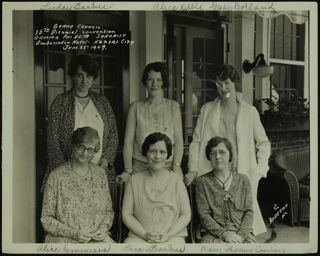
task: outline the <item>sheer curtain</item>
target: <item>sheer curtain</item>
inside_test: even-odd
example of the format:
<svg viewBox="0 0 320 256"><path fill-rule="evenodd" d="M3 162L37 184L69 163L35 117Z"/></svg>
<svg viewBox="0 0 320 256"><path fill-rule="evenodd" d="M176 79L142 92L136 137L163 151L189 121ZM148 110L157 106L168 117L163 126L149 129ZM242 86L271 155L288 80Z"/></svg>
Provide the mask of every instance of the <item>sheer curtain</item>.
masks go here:
<svg viewBox="0 0 320 256"><path fill-rule="evenodd" d="M308 11L301 11L292 10L288 11L261 11L257 12L258 15L265 18L274 18L280 15L285 15L289 18L291 22L297 24L301 24L305 23L308 19Z"/></svg>

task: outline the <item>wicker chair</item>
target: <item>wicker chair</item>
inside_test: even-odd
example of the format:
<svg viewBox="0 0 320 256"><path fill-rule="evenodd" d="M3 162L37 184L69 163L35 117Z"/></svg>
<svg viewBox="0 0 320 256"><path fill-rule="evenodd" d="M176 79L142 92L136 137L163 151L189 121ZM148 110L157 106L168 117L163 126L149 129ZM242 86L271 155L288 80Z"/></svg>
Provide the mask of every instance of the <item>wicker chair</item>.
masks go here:
<svg viewBox="0 0 320 256"><path fill-rule="evenodd" d="M274 155L274 168L271 169L268 176L284 181L287 185L289 198L287 199L289 203L291 219L291 224L292 226L296 223L300 224L301 221L309 221L310 207L310 187L309 183L310 173L310 156L309 147L290 149L280 151Z"/></svg>

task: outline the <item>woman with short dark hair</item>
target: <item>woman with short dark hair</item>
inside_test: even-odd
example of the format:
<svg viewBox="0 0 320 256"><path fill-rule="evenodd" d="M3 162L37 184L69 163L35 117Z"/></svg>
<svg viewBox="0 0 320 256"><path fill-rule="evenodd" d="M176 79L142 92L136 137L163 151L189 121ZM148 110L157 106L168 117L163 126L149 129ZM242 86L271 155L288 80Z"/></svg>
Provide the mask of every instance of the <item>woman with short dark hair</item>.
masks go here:
<svg viewBox="0 0 320 256"><path fill-rule="evenodd" d="M69 64L68 73L72 80L72 88L67 92L57 95L52 103L48 114L47 137L48 164L43 183L44 187L49 172L67 160L67 158L64 153L69 136L78 128L86 126L92 127L98 131L101 143L100 149L91 161L100 166L105 170L110 180L115 179L115 173L113 165L117 150L118 144L118 132L113 111L108 100L105 96L91 90L93 82L99 75L99 65L94 59L87 55L82 54L74 57Z"/></svg>
<svg viewBox="0 0 320 256"><path fill-rule="evenodd" d="M142 154L146 157L148 166L146 170L131 175L126 187L123 201L122 212L123 221L130 231L124 243L162 243L167 242L180 243L184 243L187 235L187 226L191 217L191 212L188 195L184 184L180 176L167 168L165 163L172 153L172 145L170 140L165 134L159 133L153 133L146 137L142 146Z"/></svg>
<svg viewBox="0 0 320 256"><path fill-rule="evenodd" d="M205 174L198 178L196 184L196 203L202 230L201 235L201 243L252 243L256 242L253 233L252 227L254 215L250 181L245 175L234 172L231 168L232 158L232 146L228 139L217 136L208 141L206 148L206 156L212 166L212 171Z"/></svg>
<svg viewBox="0 0 320 256"><path fill-rule="evenodd" d="M114 242L109 236L109 230L112 226L114 213L112 207L112 203L108 183L108 179L104 170L100 167L92 163L91 160L100 148L100 142L98 132L94 129L90 127L83 127L77 129L70 138L66 149L67 163L66 161L50 172L44 191L43 204L41 218L42 225L46 233L45 240L46 243L73 243L104 242Z"/></svg>
<svg viewBox="0 0 320 256"><path fill-rule="evenodd" d="M147 91L148 95L144 100L140 100L133 102L130 106L127 118L123 152L124 166L124 171L120 178L124 181L127 181L132 173L144 171L148 166L146 157L141 153L142 144L148 134L155 132L160 132L166 134L172 142L173 146L173 151L172 155L166 162L166 168L171 169L182 176L182 171L180 166L183 154L182 119L179 104L175 101L164 98L164 89L169 86L167 69L164 63L158 62L154 62L147 65L144 70L141 80Z"/></svg>

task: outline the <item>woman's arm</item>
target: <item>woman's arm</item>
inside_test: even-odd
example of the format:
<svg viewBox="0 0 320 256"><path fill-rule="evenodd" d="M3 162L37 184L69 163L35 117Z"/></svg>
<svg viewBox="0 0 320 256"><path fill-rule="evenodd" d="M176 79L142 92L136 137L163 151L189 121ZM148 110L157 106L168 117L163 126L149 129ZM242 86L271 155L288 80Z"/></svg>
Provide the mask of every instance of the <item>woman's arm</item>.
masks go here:
<svg viewBox="0 0 320 256"><path fill-rule="evenodd" d="M198 173L199 165L199 156L200 146L202 134L202 125L204 120L205 104L201 109L199 116L197 120L196 126L193 133L192 142L190 145L189 149L188 164L188 172L185 176L185 182L187 186L191 184L193 180L197 177Z"/></svg>
<svg viewBox="0 0 320 256"><path fill-rule="evenodd" d="M106 208L104 214L104 218L100 225L98 229L103 231L107 233L112 226L114 217L114 212L112 206L112 199L110 193L108 180L106 175L104 171L102 174L105 181L103 182L104 188L105 193L103 202L100 202L104 204L105 204Z"/></svg>
<svg viewBox="0 0 320 256"><path fill-rule="evenodd" d="M227 230L225 229L216 222L212 217L212 213L208 203L207 196L204 187L203 182L200 177L196 183L195 189L196 193L196 203L200 221L202 227L208 231L210 233L215 236L219 237L219 238L224 240L224 234ZM216 195L209 195L213 197Z"/></svg>
<svg viewBox="0 0 320 256"><path fill-rule="evenodd" d="M253 130L254 138L256 142L255 146L257 150L257 163L258 161L257 171L262 177L266 177L266 175L269 169L268 162L268 158L269 160L271 150L271 146L262 123L261 123L259 115L256 109L254 107L253 112Z"/></svg>
<svg viewBox="0 0 320 256"><path fill-rule="evenodd" d="M42 211L41 218L42 225L45 231L49 233L54 236L59 236L71 238L78 241L79 234L79 230L69 226L62 222L57 219L55 209L56 211L58 197L57 192L58 194L58 180L54 173L50 173L47 182L45 186L44 194Z"/></svg>
<svg viewBox="0 0 320 256"><path fill-rule="evenodd" d="M125 134L124 143L123 154L124 168L127 169L132 169L132 165L133 149L134 142L136 130L136 121L137 123L136 116L136 107L137 109L136 103L132 103L130 106L127 117Z"/></svg>
<svg viewBox="0 0 320 256"><path fill-rule="evenodd" d="M182 175L182 171L180 167L183 155L184 147L183 143L182 124L181 112L180 109L179 104L176 104L175 106L173 118L174 122L174 143L173 162L173 169L177 174Z"/></svg>
<svg viewBox="0 0 320 256"><path fill-rule="evenodd" d="M247 177L243 177L245 178L243 183L244 185L244 193L240 197L244 196L245 197L244 202L244 212L241 223L239 229L237 233L238 234L245 240L252 231L253 219L254 214L251 187L249 179Z"/></svg>
<svg viewBox="0 0 320 256"><path fill-rule="evenodd" d="M107 140L105 144L105 148L103 148L102 153L102 158L106 159L108 165L113 165L116 155L118 147L118 130L113 110L108 100L105 97L105 103L104 103L106 110L107 119L107 123L104 123L104 125L109 127L108 135L107 136Z"/></svg>
<svg viewBox="0 0 320 256"><path fill-rule="evenodd" d="M181 180L179 180L178 183L178 191L177 191L179 199L180 207L180 213L179 217L168 232L168 237L169 239L173 237L174 237L186 227L190 221L191 217L191 211L189 199L187 191L185 186Z"/></svg>
<svg viewBox="0 0 320 256"><path fill-rule="evenodd" d="M59 121L61 120L61 116L63 109L62 101L65 100L58 95L53 101L50 107L49 114L48 112L47 134L47 141L48 161L49 171L53 170L65 161L64 155L59 143L60 139L59 138L60 131L59 133L60 126L59 128Z"/></svg>
<svg viewBox="0 0 320 256"><path fill-rule="evenodd" d="M122 211L122 218L124 223L128 228L131 231L141 238L145 240L146 238L147 233L141 224L135 217L133 214L134 204L134 198L132 184L132 180L130 179L128 183L127 182L123 200Z"/></svg>

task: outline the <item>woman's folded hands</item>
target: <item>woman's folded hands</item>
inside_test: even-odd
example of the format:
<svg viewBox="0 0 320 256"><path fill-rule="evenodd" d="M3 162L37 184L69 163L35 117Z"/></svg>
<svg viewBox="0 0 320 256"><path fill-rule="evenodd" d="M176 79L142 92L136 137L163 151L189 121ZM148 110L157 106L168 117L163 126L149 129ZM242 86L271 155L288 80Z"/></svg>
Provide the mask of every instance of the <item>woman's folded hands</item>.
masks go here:
<svg viewBox="0 0 320 256"><path fill-rule="evenodd" d="M155 232L147 232L145 235L145 240L150 243L163 243L167 242L169 238L167 233Z"/></svg>

